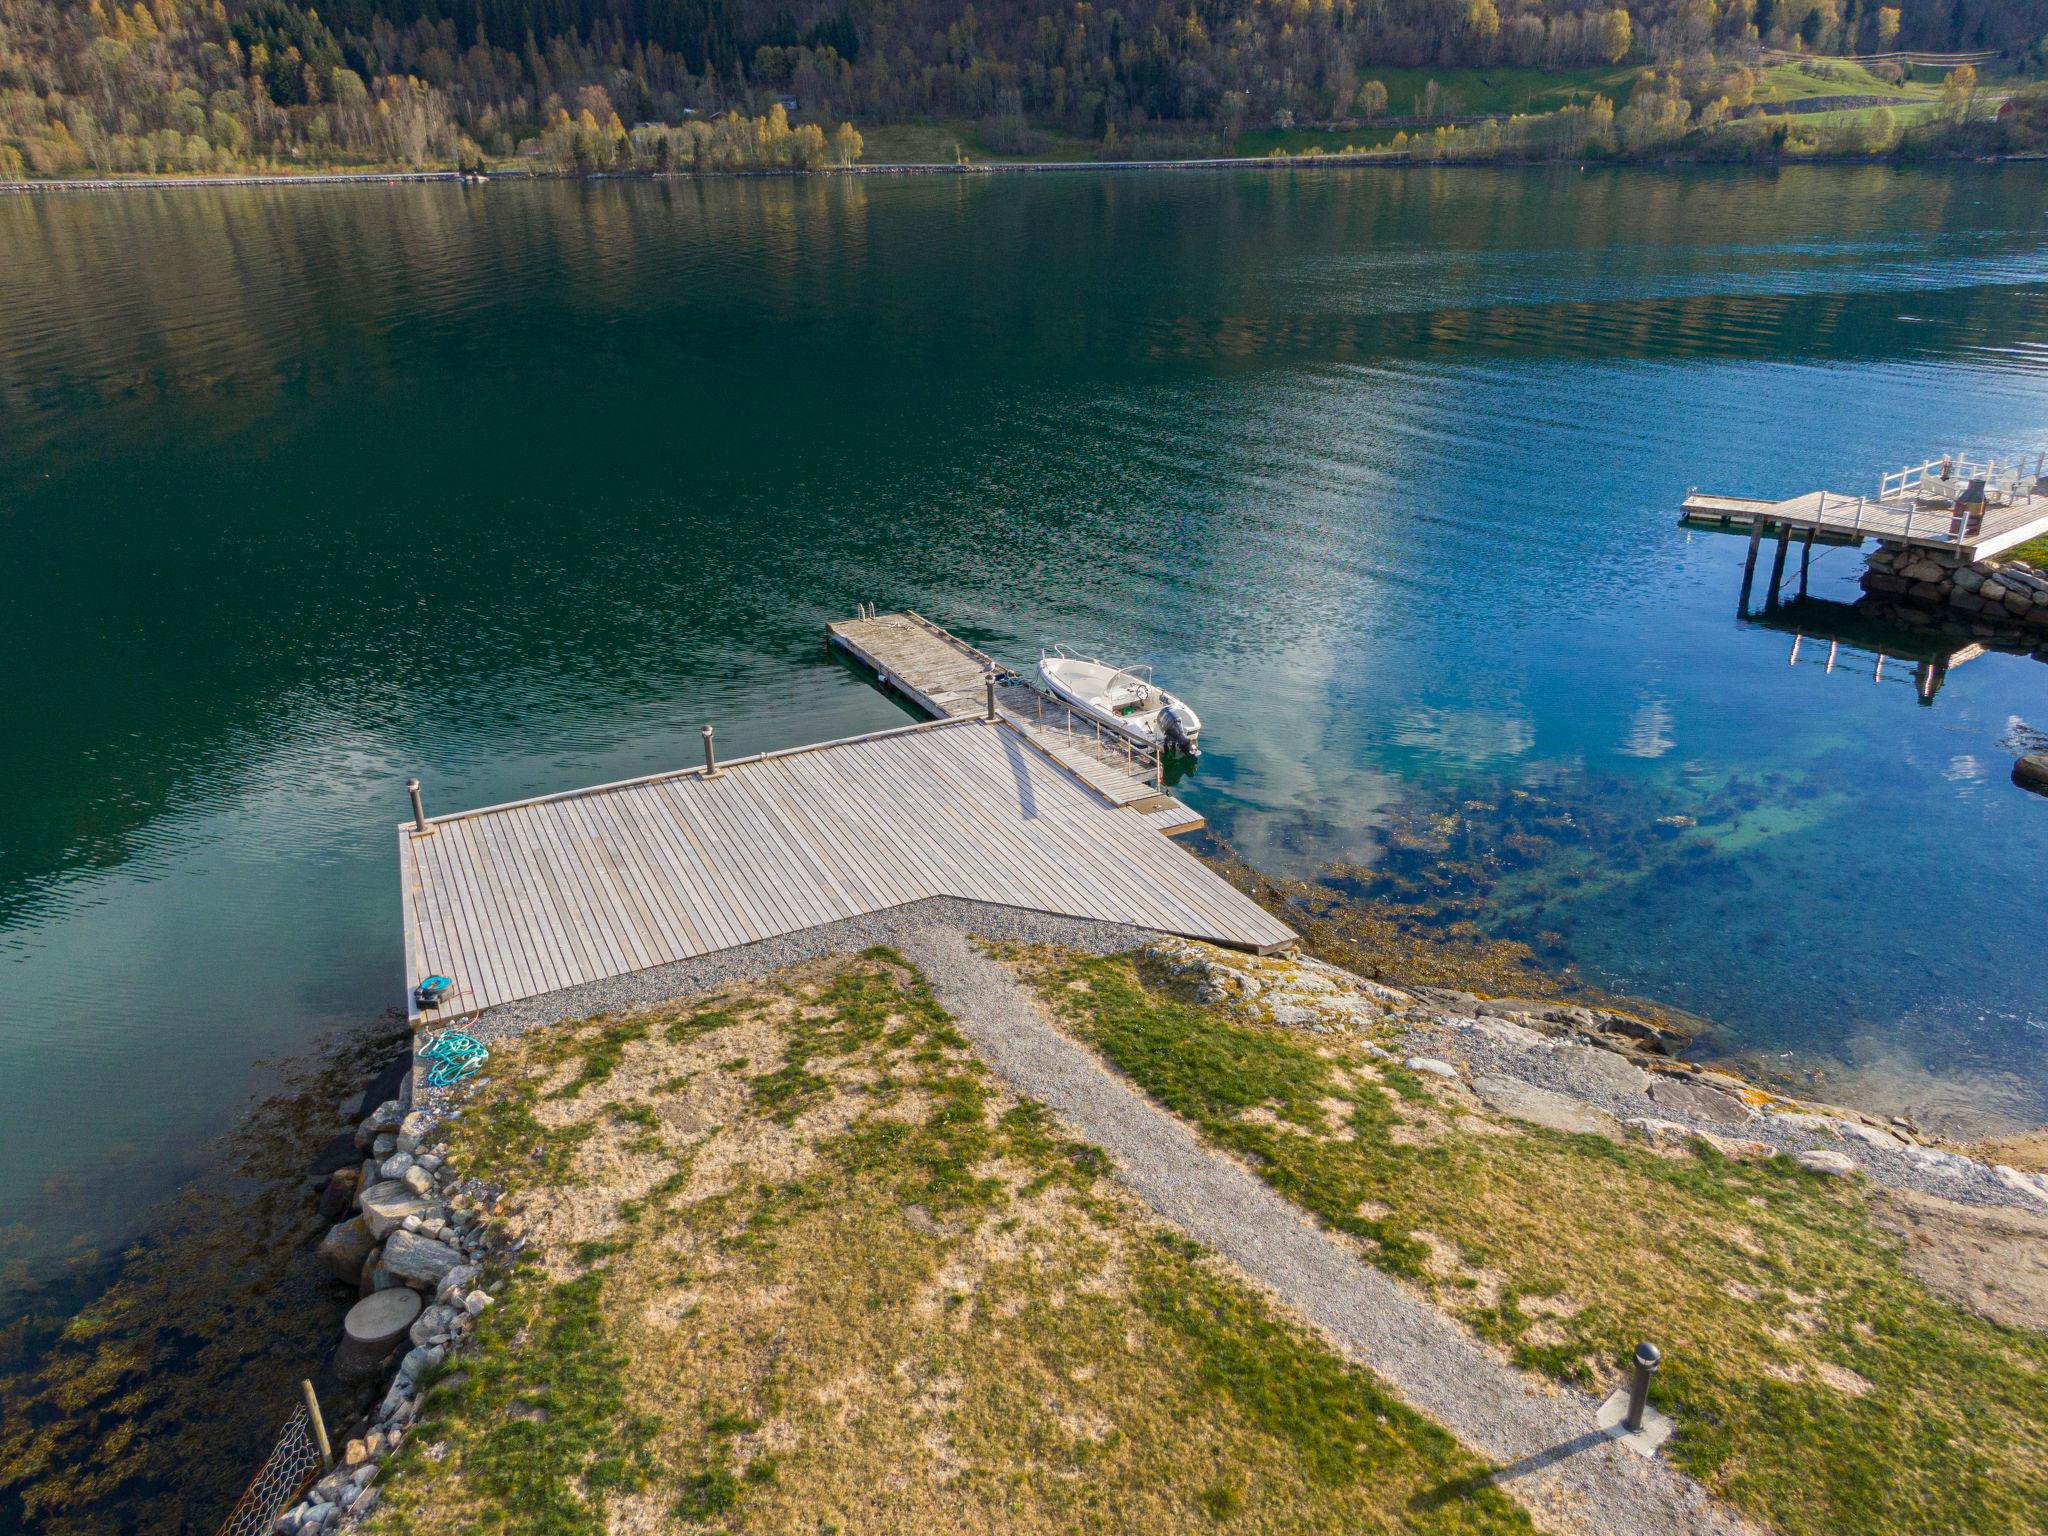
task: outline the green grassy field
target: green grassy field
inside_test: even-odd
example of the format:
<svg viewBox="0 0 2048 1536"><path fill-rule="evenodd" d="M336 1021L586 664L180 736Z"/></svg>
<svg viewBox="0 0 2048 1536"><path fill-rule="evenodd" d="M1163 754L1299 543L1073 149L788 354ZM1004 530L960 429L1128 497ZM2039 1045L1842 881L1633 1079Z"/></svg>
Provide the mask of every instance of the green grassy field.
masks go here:
<svg viewBox="0 0 2048 1536"><path fill-rule="evenodd" d="M2042 535L2010 550L2000 558L2023 561L2038 569L2048 568L2048 535Z"/></svg>
<svg viewBox="0 0 2048 1536"><path fill-rule="evenodd" d="M1844 63L1826 66L1834 78L1826 78L1806 73L1797 65L1783 64L1771 66L1764 71L1764 86L1757 94L1758 101L1773 101L1836 95L1884 95L1938 99L1941 91L1939 75L1931 80L1911 79L1896 85L1878 78L1859 65Z"/></svg>
<svg viewBox="0 0 2048 1536"><path fill-rule="evenodd" d="M1370 1056L1354 1036L1311 1036L1194 999L1191 984L1127 960L1012 953L1068 1027L1131 1080L1387 1270L1416 1286L1531 1369L1598 1389L1611 1384L1637 1338L1657 1339L1666 1352L1658 1392L1678 1425L1669 1452L1676 1464L1782 1536L2032 1536L2048 1495L2048 1339L1965 1312L1901 1271L1898 1242L1872 1215L1876 1200L1858 1184L1816 1176L1781 1158L1734 1162L1707 1148L1665 1157L1636 1142L1538 1129L1486 1113L1472 1096Z"/></svg>
<svg viewBox="0 0 2048 1536"><path fill-rule="evenodd" d="M1415 116L1430 79L1456 98L1455 111L1460 114L1521 113L1547 112L1599 93L1620 100L1638 72L1634 67L1613 68L1599 67L1551 71L1504 67L1447 69L1438 68L1402 69L1363 66L1359 72L1362 79L1377 79L1386 87L1389 97L1386 115L1394 117Z"/></svg>
<svg viewBox="0 0 2048 1536"><path fill-rule="evenodd" d="M979 124L968 119L880 124L862 128L865 164L952 164L960 150L972 161L995 163L1029 161L1080 162L1097 160L1100 146L1097 141L1035 128L1032 132L1041 143L1028 153L1000 152L989 147L982 137Z"/></svg>

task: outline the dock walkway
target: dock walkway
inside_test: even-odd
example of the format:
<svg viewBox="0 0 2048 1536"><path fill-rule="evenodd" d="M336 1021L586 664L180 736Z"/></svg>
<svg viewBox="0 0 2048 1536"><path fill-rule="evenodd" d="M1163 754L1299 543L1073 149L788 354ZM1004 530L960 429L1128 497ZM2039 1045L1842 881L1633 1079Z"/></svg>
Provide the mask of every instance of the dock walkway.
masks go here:
<svg viewBox="0 0 2048 1536"><path fill-rule="evenodd" d="M1137 810L1162 831L1186 832L1203 826L1202 818L1164 792L1158 757L1150 746L1079 716L1061 701L1051 699L984 652L916 612L906 611L828 623L827 641L870 668L881 682L938 720L985 714L987 677L992 670L997 674L997 705L1000 715L1112 805Z"/></svg>
<svg viewBox="0 0 2048 1536"><path fill-rule="evenodd" d="M964 717L733 761L711 775L702 767L403 824L399 840L408 984L435 973L456 982L446 1012L480 1010L943 896L1145 928L1263 953L1291 946L1297 935L1164 835L1155 811L1114 804L1013 720Z"/></svg>

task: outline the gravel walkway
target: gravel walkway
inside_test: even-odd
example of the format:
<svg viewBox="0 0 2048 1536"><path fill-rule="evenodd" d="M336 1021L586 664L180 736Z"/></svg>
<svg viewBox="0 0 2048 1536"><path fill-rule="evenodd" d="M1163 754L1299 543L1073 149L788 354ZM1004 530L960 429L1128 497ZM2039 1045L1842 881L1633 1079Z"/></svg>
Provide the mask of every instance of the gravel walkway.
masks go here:
<svg viewBox="0 0 2048 1536"><path fill-rule="evenodd" d="M1597 1429L1593 1399L1527 1375L1492 1353L1428 1303L1360 1260L1242 1167L1202 1145L1193 1131L1054 1029L1031 993L952 925L919 926L897 938L903 954L922 969L936 996L993 1068L1015 1091L1046 1103L1081 1136L1111 1154L1123 1180L1165 1219L1269 1288L1471 1449L1502 1466L1495 1479L1524 1502L1549 1531L1624 1536L1748 1536L1755 1528L1662 1461L1646 1460Z"/></svg>

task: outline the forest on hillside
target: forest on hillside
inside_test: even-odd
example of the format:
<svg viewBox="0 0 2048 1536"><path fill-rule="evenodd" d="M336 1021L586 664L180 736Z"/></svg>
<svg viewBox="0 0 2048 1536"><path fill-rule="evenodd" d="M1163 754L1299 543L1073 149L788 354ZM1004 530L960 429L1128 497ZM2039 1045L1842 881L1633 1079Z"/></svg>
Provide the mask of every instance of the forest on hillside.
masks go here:
<svg viewBox="0 0 2048 1536"><path fill-rule="evenodd" d="M807 168L857 159L863 126L909 119L971 119L1024 145L1035 124L1131 151L1172 138L1228 146L1248 124L1371 120L1390 109L1373 69L1492 67L1550 70L1641 64L1623 100L1580 103L1594 120L1568 136L1573 154L1604 146L1598 119L1634 113L1656 131L1612 139L1623 150L1716 122L1749 100L1762 46L1826 53L1901 48L2006 50L2022 73L2048 74L2048 24L2040 0L1332 0L507 0L332 0L326 7L283 0L0 0L0 176L447 164L523 155L562 168ZM1413 108L1448 119L1457 102L1433 95Z"/></svg>

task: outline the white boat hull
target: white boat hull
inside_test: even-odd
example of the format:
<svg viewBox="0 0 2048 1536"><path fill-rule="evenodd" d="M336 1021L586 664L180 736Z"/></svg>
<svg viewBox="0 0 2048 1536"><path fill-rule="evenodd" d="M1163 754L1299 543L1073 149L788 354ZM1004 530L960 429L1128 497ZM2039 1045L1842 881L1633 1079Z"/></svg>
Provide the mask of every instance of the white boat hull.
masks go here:
<svg viewBox="0 0 2048 1536"><path fill-rule="evenodd" d="M1048 654L1039 661L1038 676L1042 686L1082 717L1132 741L1157 750L1178 750L1193 756L1199 752L1200 720L1187 703L1131 670L1117 668L1090 657Z"/></svg>

